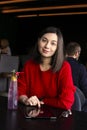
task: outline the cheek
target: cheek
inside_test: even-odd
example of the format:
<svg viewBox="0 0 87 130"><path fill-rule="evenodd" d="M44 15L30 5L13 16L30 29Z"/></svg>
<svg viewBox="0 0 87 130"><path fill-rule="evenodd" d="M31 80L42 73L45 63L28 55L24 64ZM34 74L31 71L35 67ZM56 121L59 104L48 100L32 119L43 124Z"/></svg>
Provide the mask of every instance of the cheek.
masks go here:
<svg viewBox="0 0 87 130"><path fill-rule="evenodd" d="M52 50L55 54L55 51L56 53L57 47L53 47Z"/></svg>
<svg viewBox="0 0 87 130"><path fill-rule="evenodd" d="M41 52L42 51L42 47L41 44L38 44L38 51Z"/></svg>
<svg viewBox="0 0 87 130"><path fill-rule="evenodd" d="M38 45L38 49L41 50L42 50L43 47L44 49L44 44L39 42Z"/></svg>
<svg viewBox="0 0 87 130"><path fill-rule="evenodd" d="M41 42L39 40L38 44L38 48L41 48L42 46Z"/></svg>

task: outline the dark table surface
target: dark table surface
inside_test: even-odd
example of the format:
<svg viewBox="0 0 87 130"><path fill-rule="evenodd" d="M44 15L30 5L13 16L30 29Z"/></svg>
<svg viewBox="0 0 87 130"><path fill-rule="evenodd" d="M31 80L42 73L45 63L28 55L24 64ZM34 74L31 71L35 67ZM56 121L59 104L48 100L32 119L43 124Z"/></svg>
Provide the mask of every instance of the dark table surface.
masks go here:
<svg viewBox="0 0 87 130"><path fill-rule="evenodd" d="M24 115L24 111L26 108L27 107L21 104L18 105L18 109L16 110L8 110L7 105L7 97L0 97L0 130L87 130L87 114L86 112L82 112L74 111L72 112L72 116L71 114L68 118L60 117L59 119L59 114L64 111L62 110L54 108L51 108L51 109L54 113L55 114L58 116L58 119L54 120L46 119L38 119L34 120L30 119L25 119Z"/></svg>

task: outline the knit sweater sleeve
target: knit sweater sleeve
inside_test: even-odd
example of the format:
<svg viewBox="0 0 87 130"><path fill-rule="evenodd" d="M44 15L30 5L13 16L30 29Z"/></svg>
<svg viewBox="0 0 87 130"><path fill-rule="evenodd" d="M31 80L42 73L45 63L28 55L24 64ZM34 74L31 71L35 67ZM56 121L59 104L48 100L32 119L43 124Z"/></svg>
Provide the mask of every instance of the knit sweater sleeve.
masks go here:
<svg viewBox="0 0 87 130"><path fill-rule="evenodd" d="M57 87L58 93L57 97L53 98L47 98L43 99L44 103L52 106L61 108L66 109L71 109L72 106L74 102L74 94L76 89L73 83L71 69L70 65L66 62L65 61L61 69L58 74L57 81Z"/></svg>
<svg viewBox="0 0 87 130"><path fill-rule="evenodd" d="M21 72L19 73L18 78L18 97L22 96L20 95L24 95L28 96L29 89L28 85L29 87L29 83L30 79L29 81L30 77L29 79L29 74L28 75L27 77L27 73L29 73L29 71L28 67L29 69L29 63L30 65L29 61L27 62L26 62Z"/></svg>

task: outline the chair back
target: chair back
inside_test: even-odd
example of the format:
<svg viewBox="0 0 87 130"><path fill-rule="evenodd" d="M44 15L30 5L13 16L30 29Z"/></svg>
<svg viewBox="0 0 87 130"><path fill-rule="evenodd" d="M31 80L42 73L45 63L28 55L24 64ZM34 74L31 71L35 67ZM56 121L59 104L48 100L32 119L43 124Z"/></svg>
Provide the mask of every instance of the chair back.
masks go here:
<svg viewBox="0 0 87 130"><path fill-rule="evenodd" d="M85 103L85 97L82 91L77 87L76 89L75 96L75 100L73 106L72 105L72 110L81 111L82 111L82 109Z"/></svg>
<svg viewBox="0 0 87 130"><path fill-rule="evenodd" d="M0 73L3 72L10 72L15 69L15 71L18 71L19 63L19 57L17 56L11 56L3 54L2 53L0 60Z"/></svg>
<svg viewBox="0 0 87 130"><path fill-rule="evenodd" d="M17 56L12 56L4 54L1 54L0 59L0 73L9 73L14 70L17 71L18 71L19 65L19 57ZM0 91L7 91L7 89L8 91L7 86L9 86L9 82L10 80L6 78L8 77L0 77Z"/></svg>

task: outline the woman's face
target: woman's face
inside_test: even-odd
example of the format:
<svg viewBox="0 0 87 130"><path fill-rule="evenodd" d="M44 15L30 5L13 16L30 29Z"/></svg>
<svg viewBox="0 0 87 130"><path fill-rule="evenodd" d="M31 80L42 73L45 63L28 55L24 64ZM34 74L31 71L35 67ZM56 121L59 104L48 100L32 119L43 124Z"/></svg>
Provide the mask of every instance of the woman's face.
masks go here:
<svg viewBox="0 0 87 130"><path fill-rule="evenodd" d="M57 47L58 42L58 38L56 34L54 33L47 33L43 35L38 41L38 49L41 55L45 57L51 57L55 54Z"/></svg>

